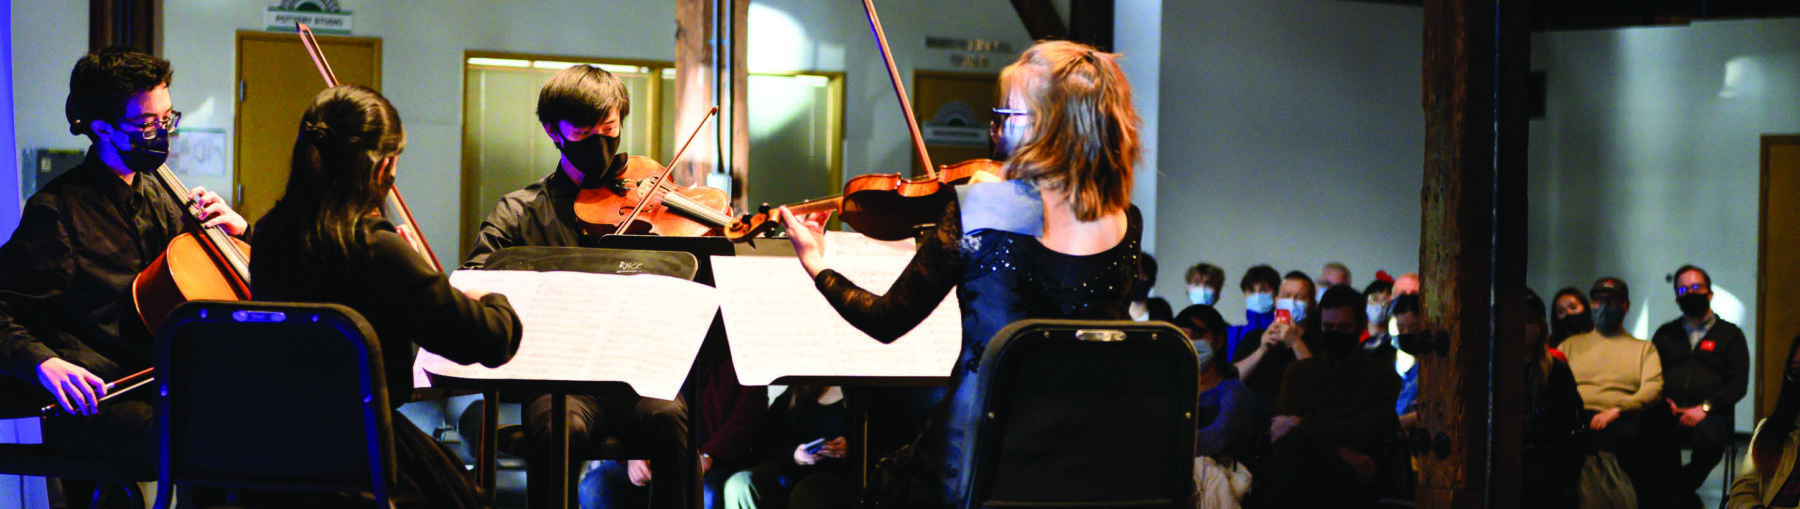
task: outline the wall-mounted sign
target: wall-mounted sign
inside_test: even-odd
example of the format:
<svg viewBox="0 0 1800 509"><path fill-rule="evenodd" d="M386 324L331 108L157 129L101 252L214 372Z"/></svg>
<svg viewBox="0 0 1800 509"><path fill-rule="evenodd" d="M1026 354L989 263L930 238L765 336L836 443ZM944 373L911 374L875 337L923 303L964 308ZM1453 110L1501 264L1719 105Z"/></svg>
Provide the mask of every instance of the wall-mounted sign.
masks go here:
<svg viewBox="0 0 1800 509"><path fill-rule="evenodd" d="M181 175L225 176L226 134L225 129L204 127L183 127L174 131L171 135L171 145L167 163L171 170Z"/></svg>
<svg viewBox="0 0 1800 509"><path fill-rule="evenodd" d="M296 22L306 24L316 33L349 34L353 31L353 12L342 10L336 0L277 0L265 9L264 18L266 29L272 31L294 31Z"/></svg>

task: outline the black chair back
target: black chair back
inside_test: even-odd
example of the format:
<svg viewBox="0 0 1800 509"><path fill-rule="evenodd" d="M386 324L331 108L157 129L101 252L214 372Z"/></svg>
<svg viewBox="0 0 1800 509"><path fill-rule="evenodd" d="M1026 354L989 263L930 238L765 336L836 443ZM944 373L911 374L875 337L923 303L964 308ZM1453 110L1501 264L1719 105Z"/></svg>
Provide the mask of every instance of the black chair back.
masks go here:
<svg viewBox="0 0 1800 509"><path fill-rule="evenodd" d="M989 344L976 374L986 391L976 402L981 411L976 428L969 507L1168 507L1189 505L1194 490L1193 469L1196 425L1198 369L1194 348L1179 330L1163 322L1026 320L1003 329Z"/></svg>
<svg viewBox="0 0 1800 509"><path fill-rule="evenodd" d="M189 484L254 489L353 491L373 492L380 507L387 507L387 491L394 478L391 416L378 344L370 326L353 310L334 304L196 301L181 305L167 320L158 335L155 356L158 418L161 425L159 485Z"/></svg>

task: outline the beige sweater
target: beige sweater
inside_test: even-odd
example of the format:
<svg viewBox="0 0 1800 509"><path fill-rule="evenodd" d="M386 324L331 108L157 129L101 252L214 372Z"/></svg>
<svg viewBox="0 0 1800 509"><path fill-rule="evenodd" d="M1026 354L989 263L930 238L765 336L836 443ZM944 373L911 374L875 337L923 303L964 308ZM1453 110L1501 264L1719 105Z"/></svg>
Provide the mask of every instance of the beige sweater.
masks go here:
<svg viewBox="0 0 1800 509"><path fill-rule="evenodd" d="M1616 407L1623 411L1631 411L1660 403L1663 382L1660 359L1653 343L1635 338L1628 334L1611 337L1604 336L1595 331L1569 338L1557 347L1566 355L1586 409L1600 411Z"/></svg>

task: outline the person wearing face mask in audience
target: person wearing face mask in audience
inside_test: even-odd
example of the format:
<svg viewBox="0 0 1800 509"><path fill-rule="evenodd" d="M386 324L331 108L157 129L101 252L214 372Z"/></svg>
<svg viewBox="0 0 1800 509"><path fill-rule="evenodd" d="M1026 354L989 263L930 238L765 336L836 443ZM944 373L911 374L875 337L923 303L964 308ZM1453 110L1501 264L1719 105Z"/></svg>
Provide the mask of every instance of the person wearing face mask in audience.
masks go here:
<svg viewBox="0 0 1800 509"><path fill-rule="evenodd" d="M1282 389L1284 375L1289 366L1298 360L1310 357L1314 352L1313 324L1317 321L1312 315L1313 282L1305 273L1293 271L1281 282L1276 303L1277 315L1285 311L1286 318L1275 319L1268 329L1247 334L1237 347L1235 364L1245 385L1252 391L1257 424L1261 428L1273 415L1276 401ZM1363 312L1359 304L1358 313Z"/></svg>
<svg viewBox="0 0 1800 509"><path fill-rule="evenodd" d="M1359 346L1358 338L1366 326L1365 299L1354 289L1341 286L1328 289L1317 311L1316 355L1296 362L1286 371L1271 430L1274 452L1256 473L1258 501L1273 507L1371 507L1375 503L1380 472L1375 459L1382 443L1399 429L1393 409L1401 382L1390 366L1376 363Z"/></svg>
<svg viewBox="0 0 1800 509"><path fill-rule="evenodd" d="M1139 270L1129 306L1129 313L1134 321L1169 321L1173 319L1172 306L1163 298L1151 296L1158 272L1158 265L1154 258L1148 253L1144 253L1139 260Z"/></svg>
<svg viewBox="0 0 1800 509"><path fill-rule="evenodd" d="M1389 306L1397 331L1395 342L1398 349L1415 359L1424 355L1428 347L1423 328L1423 317L1421 297L1417 292L1396 296ZM1416 360L1401 374L1402 386L1396 401L1395 412L1402 428L1409 430L1414 428L1417 422L1417 402L1419 365Z"/></svg>
<svg viewBox="0 0 1800 509"><path fill-rule="evenodd" d="M1266 329L1273 323L1275 296L1276 291L1281 284L1281 274L1267 264L1250 267L1240 279L1240 290L1244 294L1246 324L1230 326L1226 333L1227 352L1231 354L1229 360L1236 362L1242 360L1238 353L1242 339L1248 334Z"/></svg>
<svg viewBox="0 0 1800 509"><path fill-rule="evenodd" d="M1223 331L1226 325L1221 315L1209 305L1191 305L1177 314L1174 323L1186 333L1196 349L1199 363L1199 391L1196 443L1196 477L1202 508L1237 508L1243 493L1231 486L1232 477L1240 475L1247 478L1248 472L1238 464L1240 460L1248 459L1255 436L1248 389L1238 379L1237 369L1219 355L1224 347ZM1240 486L1247 490L1247 482Z"/></svg>
<svg viewBox="0 0 1800 509"><path fill-rule="evenodd" d="M1559 509L1573 507L1576 500L1575 487L1578 478L1579 456L1572 443L1573 433L1581 427L1582 402L1573 374L1561 353L1549 347L1547 343L1548 328L1545 305L1537 293L1526 288L1524 333L1525 351L1522 476L1521 506L1537 509Z"/></svg>
<svg viewBox="0 0 1800 509"><path fill-rule="evenodd" d="M1674 421L1662 396L1664 382L1660 355L1652 343L1631 336L1624 328L1624 319L1630 308L1629 288L1624 281L1614 277L1605 277L1596 281L1590 293L1595 330L1567 338L1558 348L1566 355L1584 403L1584 422L1593 433L1593 443L1599 449L1613 452L1632 483L1641 507L1668 507L1672 503L1680 453L1671 441Z"/></svg>
<svg viewBox="0 0 1800 509"><path fill-rule="evenodd" d="M1203 262L1189 268L1185 276L1188 297L1190 305L1198 305L1215 306L1222 291L1222 287L1225 281L1225 273L1220 267Z"/></svg>
<svg viewBox="0 0 1800 509"><path fill-rule="evenodd" d="M1586 333L1593 329L1593 319L1589 312L1591 306L1585 293L1574 287L1565 287L1557 292L1552 301L1552 319L1548 346L1554 349L1570 336Z"/></svg>
<svg viewBox="0 0 1800 509"><path fill-rule="evenodd" d="M1725 449L1735 437L1734 407L1747 393L1750 368L1747 342L1741 328L1717 316L1711 309L1712 292L1710 275L1700 267L1685 264L1673 274L1675 298L1682 316L1663 324L1651 337L1661 359L1664 379L1663 395L1669 411L1678 420L1675 427L1677 440L1693 447L1689 463L1681 468L1679 489L1685 506L1692 507L1699 503L1698 490L1724 455Z"/></svg>
<svg viewBox="0 0 1800 509"><path fill-rule="evenodd" d="M1388 308L1392 293L1392 281L1383 279L1379 278L1371 283L1362 291L1365 298L1365 312L1368 323L1361 336L1362 346L1372 354L1377 361L1391 365L1395 362L1397 351L1391 340L1388 327L1390 319Z"/></svg>
<svg viewBox="0 0 1800 509"><path fill-rule="evenodd" d="M582 189L608 185L627 162L628 155L618 152L623 123L630 112L630 97L625 85L607 70L587 65L575 65L558 72L540 90L536 114L549 139L563 155L548 175L518 191L504 195L483 223L461 269L482 269L493 251L516 246L595 247L598 240L573 213L573 203ZM712 458L702 454L697 472L689 435L686 402L681 396L672 401L625 394L569 395L567 408L573 460L596 455L602 436L616 436L636 450L647 451L648 459L629 460L627 477L634 486L650 486L653 507L690 508L690 480L706 474ZM532 481L528 485L533 507L548 507L551 496L548 479L552 444L550 426L554 419L550 394L533 395L524 410L523 440L504 435L500 441L526 457Z"/></svg>

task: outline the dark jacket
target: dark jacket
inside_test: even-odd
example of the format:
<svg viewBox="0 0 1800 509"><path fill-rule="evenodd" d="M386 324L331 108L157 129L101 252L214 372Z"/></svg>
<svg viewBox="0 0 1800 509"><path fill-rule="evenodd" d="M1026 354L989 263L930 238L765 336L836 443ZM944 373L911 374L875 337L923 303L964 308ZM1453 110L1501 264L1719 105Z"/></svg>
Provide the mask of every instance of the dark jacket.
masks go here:
<svg viewBox="0 0 1800 509"><path fill-rule="evenodd" d="M62 358L108 381L149 367L153 340L136 312L131 290L134 277L165 250L172 238L190 229L177 202L151 175L138 175L130 185L90 153L85 162L53 180L28 200L12 238L0 247L0 363L6 376L0 378L0 407L17 410L47 404L51 397L38 384L36 366L51 358Z"/></svg>
<svg viewBox="0 0 1800 509"><path fill-rule="evenodd" d="M1747 341L1741 329L1735 325L1719 318L1697 346L1691 346L1682 319L1678 318L1659 327L1651 338L1661 358L1664 383L1663 394L1680 406L1687 407L1707 403L1715 407L1724 407L1727 411L1746 395L1750 368Z"/></svg>

